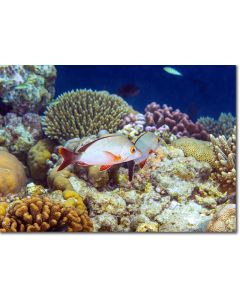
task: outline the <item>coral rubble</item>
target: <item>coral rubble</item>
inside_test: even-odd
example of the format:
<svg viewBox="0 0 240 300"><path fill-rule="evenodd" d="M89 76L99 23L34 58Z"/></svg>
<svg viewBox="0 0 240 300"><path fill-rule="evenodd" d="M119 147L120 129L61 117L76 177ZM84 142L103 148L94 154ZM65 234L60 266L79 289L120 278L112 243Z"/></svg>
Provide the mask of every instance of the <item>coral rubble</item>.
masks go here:
<svg viewBox="0 0 240 300"><path fill-rule="evenodd" d="M116 132L119 127L123 117L130 111L130 107L128 105L121 97L104 92L99 92L88 90L79 90L65 93L60 96L50 105L45 114L44 123L44 129L45 133L50 139L54 139L60 141L66 141L73 138L80 137L85 137L92 134L96 134L101 130L105 129L110 133Z"/></svg>
<svg viewBox="0 0 240 300"><path fill-rule="evenodd" d="M56 70L54 66L48 65L5 65L7 66L1 65L0 68L0 98L2 98L4 103L11 107L13 112L22 115L28 112L32 112L37 113L41 111L45 106L53 97L55 92L54 85L56 77Z"/></svg>

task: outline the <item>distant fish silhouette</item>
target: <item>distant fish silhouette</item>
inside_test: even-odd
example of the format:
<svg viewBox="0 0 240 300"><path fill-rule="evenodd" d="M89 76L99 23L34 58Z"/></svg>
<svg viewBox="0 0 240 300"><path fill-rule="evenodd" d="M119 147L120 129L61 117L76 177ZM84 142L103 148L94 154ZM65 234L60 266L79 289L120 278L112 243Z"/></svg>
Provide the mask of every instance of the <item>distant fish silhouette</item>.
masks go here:
<svg viewBox="0 0 240 300"><path fill-rule="evenodd" d="M133 84L126 84L122 86L121 86L118 91L117 94L123 97L134 97L138 95L140 91L140 89L137 85Z"/></svg>
<svg viewBox="0 0 240 300"><path fill-rule="evenodd" d="M183 76L182 73L179 72L179 71L172 67L164 67L163 70L168 73L172 75L179 76Z"/></svg>

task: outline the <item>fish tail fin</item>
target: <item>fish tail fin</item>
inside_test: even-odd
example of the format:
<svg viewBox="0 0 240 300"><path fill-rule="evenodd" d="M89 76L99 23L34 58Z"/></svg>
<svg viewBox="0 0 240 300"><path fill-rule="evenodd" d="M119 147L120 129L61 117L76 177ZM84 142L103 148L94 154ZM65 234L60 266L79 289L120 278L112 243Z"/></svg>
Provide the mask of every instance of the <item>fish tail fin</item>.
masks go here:
<svg viewBox="0 0 240 300"><path fill-rule="evenodd" d="M62 147L61 146L58 150L59 156L60 154L63 158L64 159L61 165L59 166L57 171L58 171L62 170L75 161L76 155L75 153L71 151L66 148Z"/></svg>

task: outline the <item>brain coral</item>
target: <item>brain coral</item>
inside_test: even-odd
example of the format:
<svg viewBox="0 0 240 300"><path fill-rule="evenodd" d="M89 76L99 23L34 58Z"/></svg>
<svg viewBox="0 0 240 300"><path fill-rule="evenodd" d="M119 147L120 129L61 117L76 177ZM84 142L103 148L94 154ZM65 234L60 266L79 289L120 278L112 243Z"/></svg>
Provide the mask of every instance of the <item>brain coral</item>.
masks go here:
<svg viewBox="0 0 240 300"><path fill-rule="evenodd" d="M207 162L213 167L215 163L215 155L210 143L206 141L197 140L193 138L190 138L185 137L178 139L173 142L173 146L179 148L184 152L185 156L191 156L195 158L196 160L200 161Z"/></svg>
<svg viewBox="0 0 240 300"><path fill-rule="evenodd" d="M56 231L79 232L87 232L92 231L92 224L86 212L82 212L76 208L72 207L66 207L62 204L53 201L47 197L34 196L30 198L25 198L20 201L16 201L8 210L5 216L0 216L0 232L37 232Z"/></svg>
<svg viewBox="0 0 240 300"><path fill-rule="evenodd" d="M16 157L9 153L5 151L0 151L0 196L4 196L10 193L16 193L18 192L25 186L26 182L26 177L24 168L22 164Z"/></svg>
<svg viewBox="0 0 240 300"><path fill-rule="evenodd" d="M30 169L31 175L34 179L39 180L45 180L47 176L47 160L50 159L54 146L53 142L47 139L42 139L44 140L40 140L37 144L32 147L28 153L28 165Z"/></svg>
<svg viewBox="0 0 240 300"><path fill-rule="evenodd" d="M49 107L45 114L45 117L43 123L45 134L51 139L55 139L62 142L76 137L82 137L98 133L99 131L104 129L111 133L115 132L119 127L123 117L130 112L130 108L126 102L120 97L115 95L111 95L104 91L100 92L88 90L79 90L65 93L58 97Z"/></svg>

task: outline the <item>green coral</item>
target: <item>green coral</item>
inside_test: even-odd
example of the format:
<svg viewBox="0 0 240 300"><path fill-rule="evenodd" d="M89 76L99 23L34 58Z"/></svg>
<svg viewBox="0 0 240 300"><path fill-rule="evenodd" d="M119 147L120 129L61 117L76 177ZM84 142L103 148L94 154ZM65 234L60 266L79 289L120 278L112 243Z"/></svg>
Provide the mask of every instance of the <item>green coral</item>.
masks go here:
<svg viewBox="0 0 240 300"><path fill-rule="evenodd" d="M43 123L45 134L51 139L55 139L62 142L74 138L88 136L93 134L97 134L100 130L104 129L111 133L115 132L118 129L122 119L125 115L129 113L130 108L126 102L120 97L116 95L112 95L104 91L100 92L88 90L78 90L65 93L59 96L49 107L45 114L45 117Z"/></svg>
<svg viewBox="0 0 240 300"><path fill-rule="evenodd" d="M232 135L234 126L236 125L236 118L230 113L221 113L217 121L213 118L209 117L201 117L196 121L199 123L204 126L208 133L213 135L216 136L223 135L227 138L228 138Z"/></svg>
<svg viewBox="0 0 240 300"><path fill-rule="evenodd" d="M197 140L193 138L183 137L173 142L173 146L179 148L184 152L185 156L191 156L195 158L196 160L204 162L208 162L212 167L215 165L215 156L211 143L205 141Z"/></svg>

